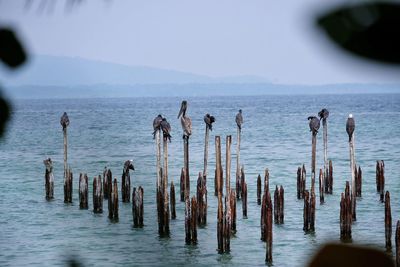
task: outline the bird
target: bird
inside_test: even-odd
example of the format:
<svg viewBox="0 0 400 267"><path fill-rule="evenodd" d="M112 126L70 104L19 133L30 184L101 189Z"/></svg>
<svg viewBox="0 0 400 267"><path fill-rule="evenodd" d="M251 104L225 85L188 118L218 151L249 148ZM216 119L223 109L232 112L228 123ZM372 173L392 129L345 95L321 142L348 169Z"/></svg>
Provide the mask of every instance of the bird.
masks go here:
<svg viewBox="0 0 400 267"><path fill-rule="evenodd" d="M327 109L323 108L318 114L318 115L322 121L322 119L326 119L325 120L329 117L329 111Z"/></svg>
<svg viewBox="0 0 400 267"><path fill-rule="evenodd" d="M126 162L125 160L123 171L123 173L125 173L129 172L129 168L131 170L135 170L133 163L133 160L127 160Z"/></svg>
<svg viewBox="0 0 400 267"><path fill-rule="evenodd" d="M171 131L171 127L167 120L165 119L167 118L162 118L162 120L160 124L161 129L163 132L164 138L167 138L171 143L171 137L170 133Z"/></svg>
<svg viewBox="0 0 400 267"><path fill-rule="evenodd" d="M310 130L315 136L317 134L320 127L320 121L317 117L313 116L310 116L308 117Z"/></svg>
<svg viewBox="0 0 400 267"><path fill-rule="evenodd" d="M185 100L183 100L181 104L181 107L177 117L178 119L181 118L181 124L183 132L183 138L189 138L192 132L192 122L190 117L186 116L187 105L187 101Z"/></svg>
<svg viewBox="0 0 400 267"><path fill-rule="evenodd" d="M236 116L236 120L235 118L236 122L236 123L238 127L240 131L241 129L241 127L243 123L242 111L240 108L237 115Z"/></svg>
<svg viewBox="0 0 400 267"><path fill-rule="evenodd" d="M158 130L160 130L160 125L162 120L162 116L160 113L153 121L153 130L154 128L153 137L154 140L155 136L155 135Z"/></svg>
<svg viewBox="0 0 400 267"><path fill-rule="evenodd" d="M349 136L349 142L351 141L355 128L355 121L352 114L349 114L346 124L346 130Z"/></svg>
<svg viewBox="0 0 400 267"><path fill-rule="evenodd" d="M62 125L64 131L66 129L70 122L68 116L66 112L65 111L61 117L60 122L61 126Z"/></svg>
<svg viewBox="0 0 400 267"><path fill-rule="evenodd" d="M210 115L208 112L204 117L204 122L205 122L207 127L211 130L212 130L212 123L216 122L215 121L215 117Z"/></svg>

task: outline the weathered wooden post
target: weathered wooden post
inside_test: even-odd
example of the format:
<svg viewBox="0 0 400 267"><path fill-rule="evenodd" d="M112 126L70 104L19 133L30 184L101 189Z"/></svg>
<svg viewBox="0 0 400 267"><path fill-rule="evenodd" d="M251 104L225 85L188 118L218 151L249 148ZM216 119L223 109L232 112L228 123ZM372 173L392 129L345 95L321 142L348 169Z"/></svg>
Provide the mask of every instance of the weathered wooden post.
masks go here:
<svg viewBox="0 0 400 267"><path fill-rule="evenodd" d="M318 118L314 116L310 116L309 118L308 116L310 130L312 133L312 151L311 170L311 193L315 192L314 187L315 189L315 181L316 161L316 144L317 140L316 137L320 126L320 122Z"/></svg>
<svg viewBox="0 0 400 267"><path fill-rule="evenodd" d="M356 221L356 191L355 170L355 163L354 142L354 138L355 122L352 114L349 114L349 116L346 123L346 132L348 133L349 139L350 160L351 181L351 185L352 213L352 221Z"/></svg>
<svg viewBox="0 0 400 267"><path fill-rule="evenodd" d="M231 197L230 193L226 193L225 199L225 203L224 222L224 234L223 232L224 238L224 251L225 253L230 252L230 238L232 229L231 225L232 219L231 214L231 210L230 197Z"/></svg>
<svg viewBox="0 0 400 267"><path fill-rule="evenodd" d="M73 176L72 172L70 168L68 168L65 175L64 184L64 203L72 203L72 199L73 183Z"/></svg>
<svg viewBox="0 0 400 267"><path fill-rule="evenodd" d="M190 184L189 163L189 138L192 132L192 123L190 117L186 116L187 107L188 105L186 100L182 100L181 107L177 117L181 119L181 124L183 132L183 138L184 156L184 160L185 176L186 174L185 181L185 199L190 197Z"/></svg>
<svg viewBox="0 0 400 267"><path fill-rule="evenodd" d="M265 169L264 182L264 193L268 191L269 191L269 169L267 168Z"/></svg>
<svg viewBox="0 0 400 267"><path fill-rule="evenodd" d="M143 189L140 185L138 189L134 188L136 187L133 188L132 197L132 210L133 220L133 224L135 228L142 228L143 226L143 193L144 193Z"/></svg>
<svg viewBox="0 0 400 267"><path fill-rule="evenodd" d="M224 250L224 218L223 213L224 215L222 200L222 194L218 194L218 201L217 220L217 237L218 249L218 253L222 254L222 253L226 252Z"/></svg>
<svg viewBox="0 0 400 267"><path fill-rule="evenodd" d="M191 244L197 244L197 223L196 225L197 219L197 208L196 197L195 199L194 195L190 201L190 198L186 198L185 203L185 240L186 244L190 245Z"/></svg>
<svg viewBox="0 0 400 267"><path fill-rule="evenodd" d="M80 173L79 182L79 195L80 209L88 209L88 178L86 173L84 174Z"/></svg>
<svg viewBox="0 0 400 267"><path fill-rule="evenodd" d="M126 160L124 164L121 182L121 190L122 202L123 202L130 203L131 187L130 175L129 170L134 170L134 168L132 160Z"/></svg>
<svg viewBox="0 0 400 267"><path fill-rule="evenodd" d="M362 171L360 166L358 166L358 171L356 167L355 169L355 173L356 185L356 197L361 197L362 195Z"/></svg>
<svg viewBox="0 0 400 267"><path fill-rule="evenodd" d="M185 173L185 169L184 166L181 170L180 181L180 198L181 202L185 202L185 181L186 177Z"/></svg>
<svg viewBox="0 0 400 267"><path fill-rule="evenodd" d="M302 167L298 167L297 174L297 198L299 199L303 199L304 197L304 193L306 189L306 171L304 163Z"/></svg>
<svg viewBox="0 0 400 267"><path fill-rule="evenodd" d="M64 154L64 180L65 182L67 175L66 177L68 167L67 162L67 149L68 145L67 138L67 127L68 127L70 123L69 118L66 112L65 111L61 117L60 121L63 131L63 136Z"/></svg>
<svg viewBox="0 0 400 267"><path fill-rule="evenodd" d="M108 173L109 170L105 166L103 173L103 185L104 199L108 199L109 195L109 188L108 181L107 177Z"/></svg>
<svg viewBox="0 0 400 267"><path fill-rule="evenodd" d="M323 108L318 114L318 115L322 121L323 130L324 160L324 167L322 181L322 190L326 191L325 192L325 193L329 193L328 187L326 186L328 183L329 171L328 160L327 151L328 131L327 119L329 116L329 112L327 109ZM322 202L320 203L323 203L323 198L322 196ZM320 199L321 201L321 196Z"/></svg>
<svg viewBox="0 0 400 267"><path fill-rule="evenodd" d="M385 231L386 249L390 251L392 247L391 237L392 235L392 219L391 212L390 199L390 195L389 191L386 191L385 196Z"/></svg>
<svg viewBox="0 0 400 267"><path fill-rule="evenodd" d="M319 176L319 188L320 200L320 204L323 204L324 202L324 190L325 192L324 186L325 188L324 183L325 178L322 170L323 169L320 169Z"/></svg>
<svg viewBox="0 0 400 267"><path fill-rule="evenodd" d="M199 174L197 182L197 209L198 207L197 214L197 220L199 225L205 225L207 220L207 209L206 192L207 192L205 184L205 178L204 176L200 171Z"/></svg>
<svg viewBox="0 0 400 267"><path fill-rule="evenodd" d="M112 191L112 173L110 169L108 169L106 175L106 181L105 179L107 187L106 188L104 191L104 195L108 197L106 197L104 198L109 199L111 197Z"/></svg>
<svg viewBox="0 0 400 267"><path fill-rule="evenodd" d="M395 238L396 248L396 267L400 267L400 220L398 220L396 226Z"/></svg>
<svg viewBox="0 0 400 267"><path fill-rule="evenodd" d="M161 183L161 123L163 118L161 114L159 114L153 121L153 130L154 128L153 135L154 140L155 138L156 146L156 169L157 179L156 184L156 188L157 190Z"/></svg>
<svg viewBox="0 0 400 267"><path fill-rule="evenodd" d="M274 222L277 224L283 224L284 222L284 190L282 184L279 188L276 184L276 186L274 194Z"/></svg>
<svg viewBox="0 0 400 267"><path fill-rule="evenodd" d="M231 135L227 135L229 136L226 136L226 189L225 191L227 196L230 192L230 181L231 163Z"/></svg>
<svg viewBox="0 0 400 267"><path fill-rule="evenodd" d="M267 191L267 199L266 204L267 204L265 209L266 211L265 222L265 226L266 234L265 232L266 242L266 258L265 260L268 264L272 264L272 244L273 240L272 223L272 212L273 214L272 207L272 203L270 193L271 192Z"/></svg>
<svg viewBox="0 0 400 267"><path fill-rule="evenodd" d="M175 194L175 189L173 181L171 181L170 190L170 197L171 213L171 219L176 219L176 209L175 205L176 207Z"/></svg>
<svg viewBox="0 0 400 267"><path fill-rule="evenodd" d="M51 158L49 158L43 161L45 166L45 187L46 199L49 200L53 199L54 197L54 183L53 166Z"/></svg>
<svg viewBox="0 0 400 267"><path fill-rule="evenodd" d="M240 199L241 197L242 191L241 193L242 188L240 176L240 149L241 133L241 129L243 122L242 111L241 108L236 116L235 120L237 124L237 144L236 151L237 155L236 162L236 195L237 199Z"/></svg>
<svg viewBox="0 0 400 267"><path fill-rule="evenodd" d="M307 189L304 193L304 200L303 217L303 231L307 232L310 231L310 199L309 192Z"/></svg>
<svg viewBox="0 0 400 267"><path fill-rule="evenodd" d="M260 205L261 205L261 175L259 174L257 178L257 204Z"/></svg>
<svg viewBox="0 0 400 267"><path fill-rule="evenodd" d="M101 175L100 174L97 178L95 177L94 176L93 185L93 212L96 213L102 213L103 211L103 192Z"/></svg>
<svg viewBox="0 0 400 267"><path fill-rule="evenodd" d="M216 161L215 180L215 185L216 183L215 190L215 196L218 196L219 194L223 195L223 172L221 154L221 143L220 136L215 136L215 141L216 157Z"/></svg>
<svg viewBox="0 0 400 267"><path fill-rule="evenodd" d="M351 201L350 186L348 181L346 181L346 183L345 192L341 194L340 211L340 239L344 241L351 240L352 236L352 210Z"/></svg>
<svg viewBox="0 0 400 267"><path fill-rule="evenodd" d="M230 196L231 215L231 234L235 234L237 230L236 229L236 223L237 213L236 209L237 203L236 194L235 190L231 189Z"/></svg>
<svg viewBox="0 0 400 267"><path fill-rule="evenodd" d="M109 196L108 203L109 219L113 221L118 221L119 216L118 213L119 204L118 203L118 190L117 179L114 179L112 186L111 193L110 198Z"/></svg>
<svg viewBox="0 0 400 267"><path fill-rule="evenodd" d="M242 207L243 219L246 219L247 217L247 185L245 177L244 168L244 166L242 166L241 171L241 175L242 195ZM261 184L261 180L260 178L260 182Z"/></svg>
<svg viewBox="0 0 400 267"><path fill-rule="evenodd" d="M171 138L170 131L171 133L171 125L167 122L166 118L162 118L162 120L160 123L160 127L163 132L163 168L161 174L161 181L159 187L157 191L157 208L158 212L159 236L169 236L169 206L168 183L168 139L170 142Z"/></svg>
<svg viewBox="0 0 400 267"><path fill-rule="evenodd" d="M301 171L302 171L301 167L298 167L297 174L297 199L301 199L302 196L301 191Z"/></svg>
<svg viewBox="0 0 400 267"><path fill-rule="evenodd" d="M328 180L326 181L328 181L326 186L327 188L328 194L332 194L333 190L333 169L332 162L333 161L329 160L328 176Z"/></svg>
<svg viewBox="0 0 400 267"><path fill-rule="evenodd" d="M377 161L376 170L376 181L377 191L380 195L380 199L382 203L384 199L385 175L385 165L383 160L379 160Z"/></svg>

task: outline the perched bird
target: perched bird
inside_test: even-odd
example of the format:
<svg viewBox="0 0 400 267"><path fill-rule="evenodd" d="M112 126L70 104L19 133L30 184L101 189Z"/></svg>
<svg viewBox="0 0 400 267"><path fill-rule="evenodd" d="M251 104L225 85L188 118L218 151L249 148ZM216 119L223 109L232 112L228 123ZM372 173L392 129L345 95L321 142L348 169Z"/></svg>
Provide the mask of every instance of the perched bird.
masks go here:
<svg viewBox="0 0 400 267"><path fill-rule="evenodd" d="M242 111L240 108L239 111L237 115L236 116L236 120L235 118L236 122L236 123L238 127L240 131L241 129L241 127L243 123Z"/></svg>
<svg viewBox="0 0 400 267"><path fill-rule="evenodd" d="M63 130L66 129L70 122L68 116L66 112L65 111L61 117L60 122L61 126L62 124Z"/></svg>
<svg viewBox="0 0 400 267"><path fill-rule="evenodd" d="M171 131L171 127L169 123L167 122L166 118L162 118L162 120L160 124L161 129L163 132L164 138L168 138L168 139L171 143L171 137L170 133Z"/></svg>
<svg viewBox="0 0 400 267"><path fill-rule="evenodd" d="M181 104L181 107L177 117L178 119L181 118L181 124L183 132L183 138L189 138L192 132L192 123L190 117L186 116L187 105L187 101L185 100L183 100Z"/></svg>
<svg viewBox="0 0 400 267"><path fill-rule="evenodd" d="M313 116L309 116L308 118L309 122L310 131L312 131L313 135L316 135L317 134L320 127L320 121L317 117Z"/></svg>
<svg viewBox="0 0 400 267"><path fill-rule="evenodd" d="M130 171L128 170L135 170L133 163L133 160L129 160L125 161L123 169L123 173L126 173Z"/></svg>
<svg viewBox="0 0 400 267"><path fill-rule="evenodd" d="M346 124L346 130L349 136L349 142L351 141L355 128L355 122L352 114L349 114Z"/></svg>
<svg viewBox="0 0 400 267"><path fill-rule="evenodd" d="M318 115L322 121L322 119L327 119L329 116L329 111L327 109L323 108L318 114Z"/></svg>
<svg viewBox="0 0 400 267"><path fill-rule="evenodd" d="M163 119L161 114L159 114L153 121L153 130L154 128L153 137L154 140L155 136L155 135L158 130L160 130L160 126L162 119Z"/></svg>
<svg viewBox="0 0 400 267"><path fill-rule="evenodd" d="M211 115L207 113L204 117L204 121L209 129L212 130L212 123L216 122L215 121L215 120L214 116L211 116Z"/></svg>

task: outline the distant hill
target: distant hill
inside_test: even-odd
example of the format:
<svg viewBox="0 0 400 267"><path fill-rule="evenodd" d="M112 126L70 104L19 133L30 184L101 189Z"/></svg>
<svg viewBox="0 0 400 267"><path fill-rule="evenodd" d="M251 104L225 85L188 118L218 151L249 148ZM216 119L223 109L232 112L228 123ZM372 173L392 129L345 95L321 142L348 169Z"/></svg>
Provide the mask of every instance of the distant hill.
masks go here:
<svg viewBox="0 0 400 267"><path fill-rule="evenodd" d="M198 75L193 73L170 70L141 66L131 66L79 58L47 56L40 55L38 56L33 56L29 62L16 74L0 76L1 80L11 86L29 85L54 86L65 86L88 85L101 84L124 85L147 84L173 84L196 83L261 83L268 82L265 78L254 76L241 76L219 77L215 78L203 75Z"/></svg>

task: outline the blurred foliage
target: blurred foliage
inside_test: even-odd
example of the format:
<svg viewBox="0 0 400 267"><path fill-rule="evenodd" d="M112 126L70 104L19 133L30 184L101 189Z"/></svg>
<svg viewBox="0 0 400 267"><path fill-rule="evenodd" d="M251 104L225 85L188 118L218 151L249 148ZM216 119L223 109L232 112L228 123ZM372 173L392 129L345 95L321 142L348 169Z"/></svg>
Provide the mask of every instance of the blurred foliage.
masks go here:
<svg viewBox="0 0 400 267"><path fill-rule="evenodd" d="M317 23L327 34L334 42L347 51L365 58L371 59L382 62L400 64L400 38L398 38L400 34L400 3L392 2L369 2L359 3L355 5L346 5L330 11L317 19Z"/></svg>

